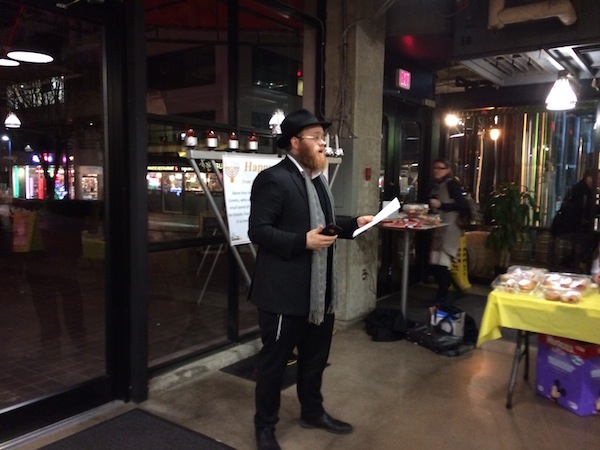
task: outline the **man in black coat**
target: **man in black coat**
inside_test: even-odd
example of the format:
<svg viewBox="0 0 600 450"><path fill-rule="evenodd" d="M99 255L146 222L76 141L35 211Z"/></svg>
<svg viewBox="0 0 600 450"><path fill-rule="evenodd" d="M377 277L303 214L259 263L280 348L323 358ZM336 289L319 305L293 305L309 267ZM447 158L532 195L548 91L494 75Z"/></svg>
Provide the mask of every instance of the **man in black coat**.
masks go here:
<svg viewBox="0 0 600 450"><path fill-rule="evenodd" d="M331 124L319 120L308 110L299 110L288 115L281 125L282 133L276 144L288 150L287 156L278 164L261 172L254 181L251 193L251 211L249 221L249 237L258 247L256 266L249 297L258 308L260 329L263 346L259 354L256 394L256 413L254 419L258 449L280 449L274 434L279 412L282 378L290 355L295 347L298 353L297 368L297 392L301 407L301 426L308 428L321 428L334 433L350 433L353 429L351 425L334 418L325 412L321 393L322 377L328 359L334 323L334 310L337 300L335 244L337 237L352 238L353 231L373 220L373 215L354 218L335 218L333 197L323 173L327 167L324 130Z"/></svg>

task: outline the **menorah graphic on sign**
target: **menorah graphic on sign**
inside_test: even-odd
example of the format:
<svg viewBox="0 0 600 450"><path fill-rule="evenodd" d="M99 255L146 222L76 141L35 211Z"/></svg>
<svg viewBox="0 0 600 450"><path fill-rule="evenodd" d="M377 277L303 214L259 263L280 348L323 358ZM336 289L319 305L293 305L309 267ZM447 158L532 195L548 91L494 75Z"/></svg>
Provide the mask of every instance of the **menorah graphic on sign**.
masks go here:
<svg viewBox="0 0 600 450"><path fill-rule="evenodd" d="M230 177L230 180L232 183L239 172L240 168L239 166L229 166L229 165L224 167L224 171L226 175Z"/></svg>

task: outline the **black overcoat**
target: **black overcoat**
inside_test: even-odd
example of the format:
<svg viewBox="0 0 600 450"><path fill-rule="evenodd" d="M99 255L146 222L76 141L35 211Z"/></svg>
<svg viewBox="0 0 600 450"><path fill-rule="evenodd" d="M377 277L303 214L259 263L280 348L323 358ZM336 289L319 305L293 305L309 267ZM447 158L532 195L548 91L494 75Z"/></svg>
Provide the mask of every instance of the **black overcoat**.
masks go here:
<svg viewBox="0 0 600 450"><path fill-rule="evenodd" d="M306 248L306 234L311 228L307 192L304 178L293 161L286 157L279 163L259 173L254 181L251 192L251 210L249 220L249 239L258 246L256 265L248 298L260 309L269 312L297 316L308 316L310 303L311 258L312 252ZM339 237L349 239L357 227L356 218L336 218L336 223L344 229Z"/></svg>

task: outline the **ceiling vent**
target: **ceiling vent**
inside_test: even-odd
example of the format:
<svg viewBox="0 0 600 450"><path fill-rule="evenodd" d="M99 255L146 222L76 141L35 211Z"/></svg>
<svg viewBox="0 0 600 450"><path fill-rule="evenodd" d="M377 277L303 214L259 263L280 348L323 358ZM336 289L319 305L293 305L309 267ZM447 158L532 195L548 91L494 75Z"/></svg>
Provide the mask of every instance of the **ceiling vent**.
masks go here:
<svg viewBox="0 0 600 450"><path fill-rule="evenodd" d="M566 26L571 25L576 22L577 16L574 8L570 0L549 0L526 4L519 6L505 8L505 0L489 0L488 24L488 28L493 29L498 29L510 24L520 23L552 18L557 18Z"/></svg>

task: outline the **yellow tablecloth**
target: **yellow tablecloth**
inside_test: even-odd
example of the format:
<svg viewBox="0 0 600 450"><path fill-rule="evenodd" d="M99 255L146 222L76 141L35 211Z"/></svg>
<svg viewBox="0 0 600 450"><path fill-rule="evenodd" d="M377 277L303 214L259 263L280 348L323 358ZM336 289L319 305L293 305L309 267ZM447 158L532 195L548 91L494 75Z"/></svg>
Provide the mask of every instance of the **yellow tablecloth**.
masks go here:
<svg viewBox="0 0 600 450"><path fill-rule="evenodd" d="M515 329L564 337L591 343L600 344L600 294L596 293L583 296L578 304L569 304L551 301L531 295L515 294L494 290L488 296L487 303L480 328L477 344L477 347L490 340L502 338L501 327L506 327Z"/></svg>

